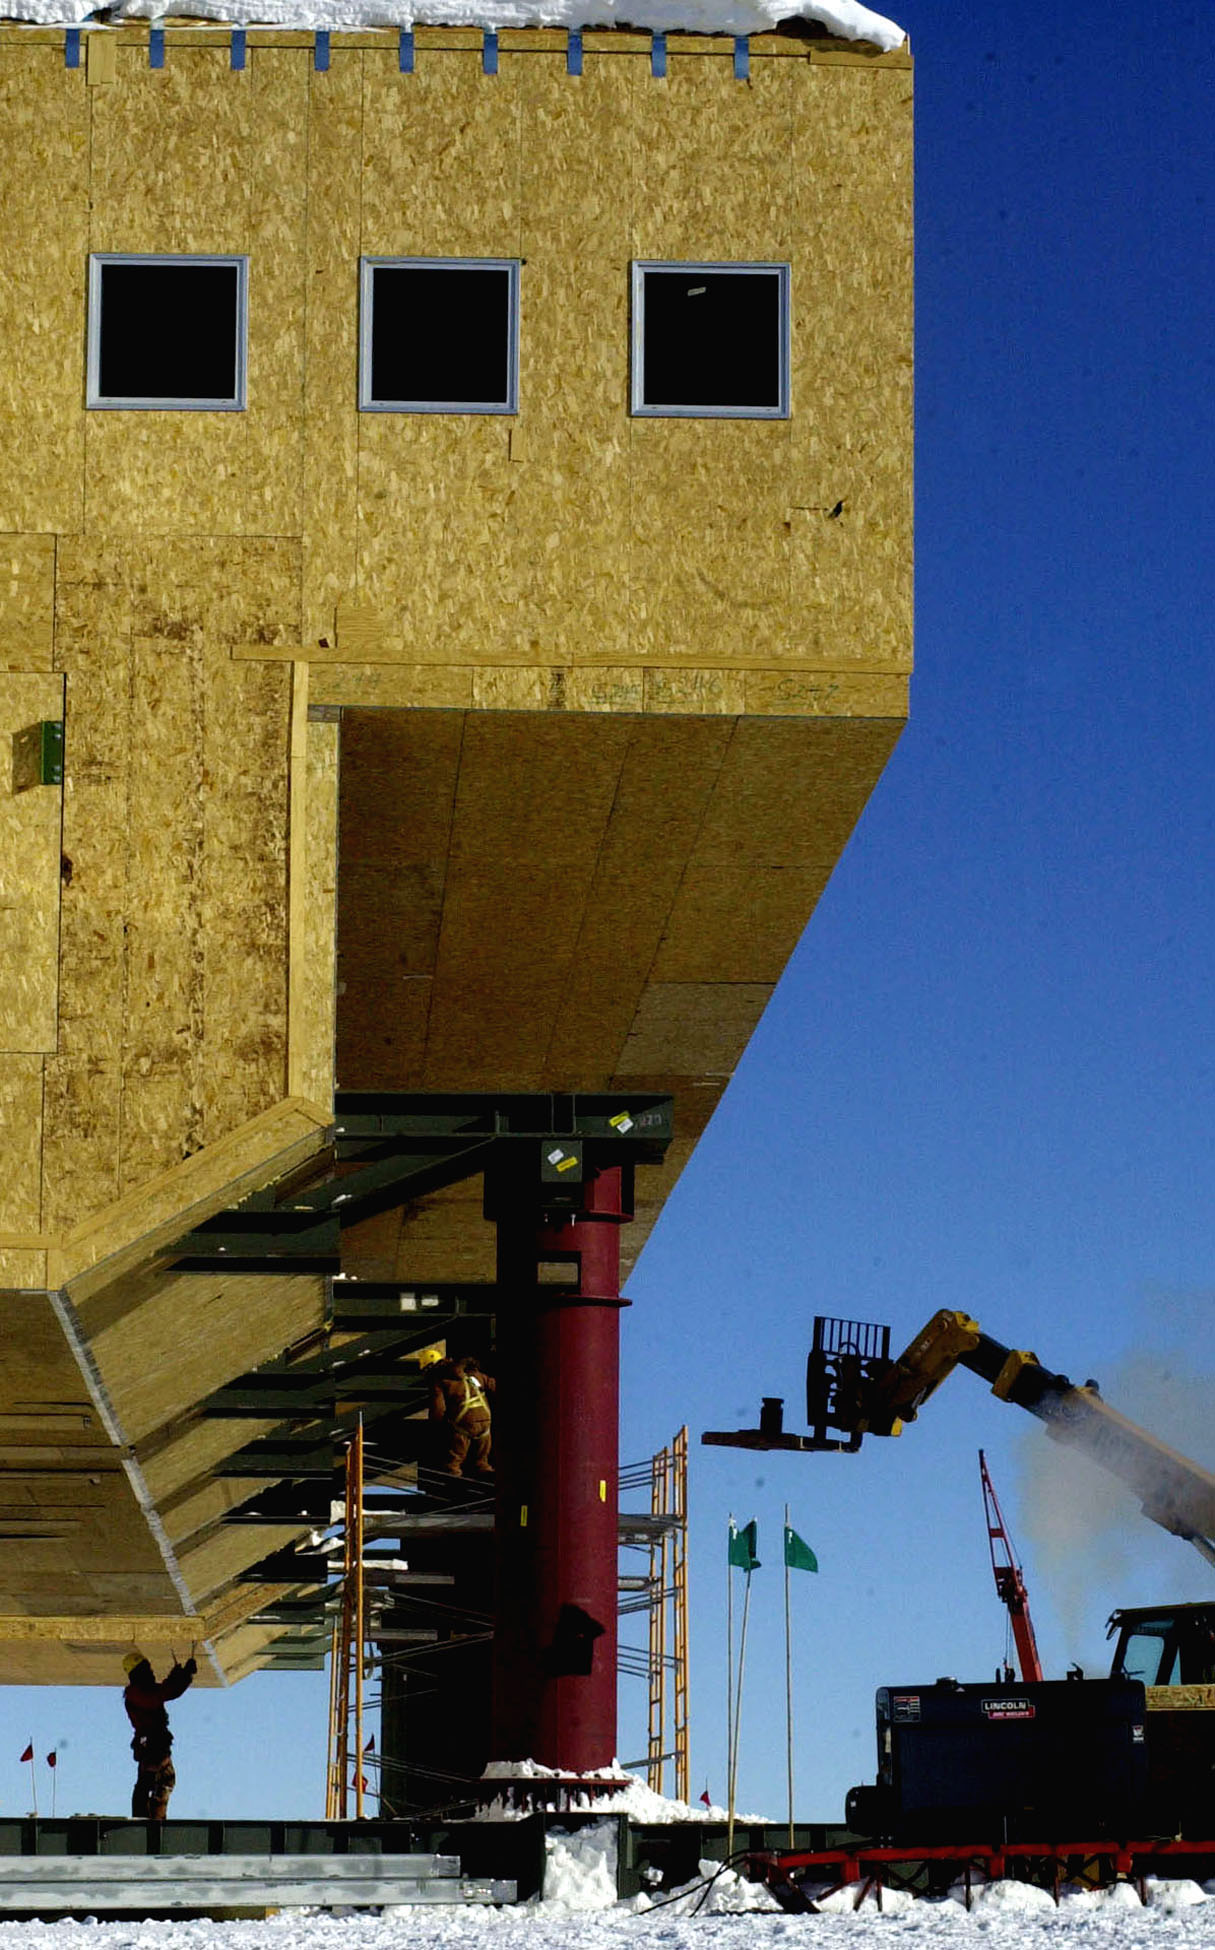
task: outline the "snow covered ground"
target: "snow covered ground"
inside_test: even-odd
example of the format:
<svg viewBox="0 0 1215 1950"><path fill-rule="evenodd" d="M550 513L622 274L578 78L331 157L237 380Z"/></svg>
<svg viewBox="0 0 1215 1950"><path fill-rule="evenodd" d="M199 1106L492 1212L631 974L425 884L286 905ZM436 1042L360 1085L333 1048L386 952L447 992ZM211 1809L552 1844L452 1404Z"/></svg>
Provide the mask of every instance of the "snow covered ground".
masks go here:
<svg viewBox="0 0 1215 1950"><path fill-rule="evenodd" d="M883 1914L869 1901L861 1911L794 1917L777 1914L680 1914L681 1904L646 1911L622 1906L575 1914L547 1904L518 1910L407 1909L376 1917L284 1913L263 1923L0 1923L0 1950L903 1950L963 1950L974 1944L997 1950L1022 1950L1049 1937L1060 1945L1093 1946L1093 1950L1154 1950L1154 1946L1215 1946L1215 1902L1192 1884L1151 1885L1146 1908L1128 1887L1102 1896L1066 1896L1057 1910L1048 1895L1014 1884L997 1884L978 1898L970 1914L954 1900L933 1903L889 1898Z"/></svg>
<svg viewBox="0 0 1215 1950"><path fill-rule="evenodd" d="M1146 1904L1128 1883L1103 1891L1065 1893L1059 1905L1044 1891L1009 1880L974 1890L969 1912L960 1892L940 1900L920 1900L901 1892L885 1891L881 1907L871 1893L857 1909L855 1888L822 1894L819 1914L791 1916L780 1911L766 1891L711 1863L702 1864L702 1879L677 1892L615 1900L615 1824L603 1823L549 1835L543 1900L512 1908L403 1907L374 1914L285 1911L263 1922L0 1922L0 1950L901 1950L964 1950L971 1944L1013 1950L1051 1938L1058 1945L1092 1945L1094 1950L1153 1950L1153 1946L1215 1946L1215 1882L1203 1889L1193 1881L1148 1881Z"/></svg>

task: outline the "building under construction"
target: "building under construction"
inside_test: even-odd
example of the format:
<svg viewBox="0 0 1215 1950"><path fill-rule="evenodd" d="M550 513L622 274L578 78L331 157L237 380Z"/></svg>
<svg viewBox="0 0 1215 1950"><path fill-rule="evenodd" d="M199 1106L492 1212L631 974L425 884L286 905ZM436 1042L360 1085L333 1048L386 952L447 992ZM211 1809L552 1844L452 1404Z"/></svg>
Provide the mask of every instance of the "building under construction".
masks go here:
<svg viewBox="0 0 1215 1950"><path fill-rule="evenodd" d="M12 748L0 809L0 1682L113 1684L120 1655L198 1640L202 1685L323 1659L334 1632L343 1458L361 1421L364 1629L383 1654L385 1789L401 1809L459 1799L489 1762L535 1761L581 1775L616 1755L621 1284L716 1103L901 731L911 662L910 59L799 21L795 31L733 37L551 29L312 32L191 25L0 29L0 190L7 218L0 393L0 724ZM422 1350L475 1355L496 1381L493 1480L436 1479ZM674 1581L682 1508L665 1464L632 1485L624 1600L650 1613L646 1675L682 1666L655 1599Z"/></svg>

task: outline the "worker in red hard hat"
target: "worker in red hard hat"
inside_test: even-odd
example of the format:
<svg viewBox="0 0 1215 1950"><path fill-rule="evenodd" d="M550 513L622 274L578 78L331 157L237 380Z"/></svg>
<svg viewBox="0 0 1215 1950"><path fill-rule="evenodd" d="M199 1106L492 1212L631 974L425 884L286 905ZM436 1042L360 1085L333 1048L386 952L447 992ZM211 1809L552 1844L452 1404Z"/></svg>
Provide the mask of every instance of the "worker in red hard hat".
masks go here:
<svg viewBox="0 0 1215 1950"><path fill-rule="evenodd" d="M495 1388L495 1381L483 1371L474 1356L468 1355L422 1362L430 1385L430 1420L441 1425L441 1444L435 1467L443 1473L458 1477L466 1473L485 1476L493 1473L490 1456L492 1419L489 1398Z"/></svg>
<svg viewBox="0 0 1215 1950"><path fill-rule="evenodd" d="M192 1682L198 1669L192 1652L183 1665L175 1657L171 1672L159 1683L147 1658L137 1650L125 1656L123 1664L128 1677L123 1696L125 1710L134 1731L131 1744L138 1771L132 1798L132 1818L163 1822L176 1777L171 1758L172 1737L165 1708L167 1702L182 1696Z"/></svg>

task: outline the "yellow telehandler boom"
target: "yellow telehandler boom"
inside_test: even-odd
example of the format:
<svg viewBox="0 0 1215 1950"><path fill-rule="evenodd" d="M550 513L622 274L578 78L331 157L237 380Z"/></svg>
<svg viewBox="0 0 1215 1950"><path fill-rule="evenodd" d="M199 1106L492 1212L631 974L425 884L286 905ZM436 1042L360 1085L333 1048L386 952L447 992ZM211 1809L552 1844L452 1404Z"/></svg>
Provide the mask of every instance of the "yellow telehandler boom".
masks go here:
<svg viewBox="0 0 1215 1950"><path fill-rule="evenodd" d="M1215 1476L1107 1405L1093 1380L1079 1385L1042 1365L1032 1352L1008 1348L985 1333L966 1313L940 1310L896 1358L889 1355L889 1328L818 1316L807 1366L807 1436L784 1431L782 1399L766 1398L758 1429L705 1433L703 1443L759 1449L856 1450L865 1435L896 1436L954 1369L961 1365L988 1382L997 1398L1014 1403L1043 1421L1051 1437L1074 1446L1134 1490L1148 1519L1192 1545L1215 1567Z"/></svg>

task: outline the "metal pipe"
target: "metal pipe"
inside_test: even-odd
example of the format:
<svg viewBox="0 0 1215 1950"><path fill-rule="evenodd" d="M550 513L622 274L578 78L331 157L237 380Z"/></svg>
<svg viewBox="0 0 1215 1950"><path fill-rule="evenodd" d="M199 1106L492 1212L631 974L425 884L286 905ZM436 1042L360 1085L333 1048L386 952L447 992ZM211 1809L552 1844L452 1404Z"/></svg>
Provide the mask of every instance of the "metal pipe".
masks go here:
<svg viewBox="0 0 1215 1950"><path fill-rule="evenodd" d="M500 1318L495 1460L498 1483L492 1756L499 1760L530 1760L578 1775L610 1766L616 1755L619 1343L619 1227L627 1217L622 1169L614 1166L588 1171L581 1209L567 1221L554 1223L525 1206L498 1210L499 1284L512 1295ZM577 1284L547 1284L544 1270L558 1270Z"/></svg>

